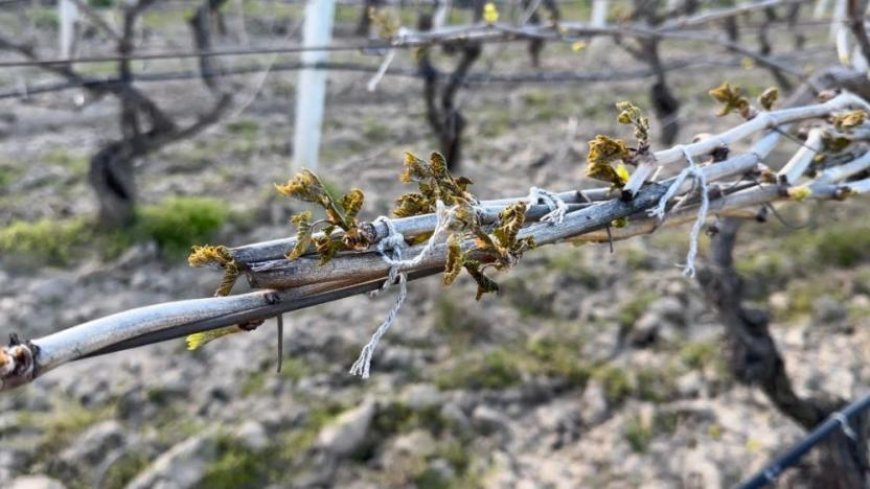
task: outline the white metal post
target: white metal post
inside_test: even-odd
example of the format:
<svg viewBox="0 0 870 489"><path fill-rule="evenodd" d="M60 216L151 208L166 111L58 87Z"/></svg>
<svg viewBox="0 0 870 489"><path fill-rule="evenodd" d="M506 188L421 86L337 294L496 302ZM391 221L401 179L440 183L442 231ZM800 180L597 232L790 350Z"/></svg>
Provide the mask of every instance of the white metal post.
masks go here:
<svg viewBox="0 0 870 489"><path fill-rule="evenodd" d="M296 97L296 109L292 167L293 172L303 168L316 169L318 165L318 157L325 102L327 74L326 70L305 69L300 71ZM334 0L308 0L305 11L304 37L303 42L305 47L328 45L331 41L334 12ZM329 51L303 51L301 58L303 63L311 64L328 61Z"/></svg>
<svg viewBox="0 0 870 489"><path fill-rule="evenodd" d="M593 27L605 27L607 23L607 17L609 4L608 0L593 0L591 14L590 25Z"/></svg>
<svg viewBox="0 0 870 489"><path fill-rule="evenodd" d="M60 28L60 57L63 59L70 59L72 56L72 52L75 40L76 28L76 24L78 17L78 9L75 3L71 0L59 0L58 8Z"/></svg>

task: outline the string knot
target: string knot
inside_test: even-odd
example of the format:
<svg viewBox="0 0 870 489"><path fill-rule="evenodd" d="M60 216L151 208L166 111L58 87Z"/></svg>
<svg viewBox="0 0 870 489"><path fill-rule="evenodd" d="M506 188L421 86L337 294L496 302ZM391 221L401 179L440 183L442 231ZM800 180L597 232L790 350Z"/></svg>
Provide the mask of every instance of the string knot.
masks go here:
<svg viewBox="0 0 870 489"><path fill-rule="evenodd" d="M362 349L358 358L350 369L350 374L366 379L370 376L370 365L373 354L382 336L387 333L395 322L399 311L407 298L407 275L404 270L412 269L418 265L433 252L438 241L444 233L448 230L455 208L448 208L438 199L435 213L437 221L432 235L418 255L408 261L402 257L408 247L404 237L396 228L392 220L384 216L377 217L375 224L381 223L386 226L388 234L378 242L377 249L383 261L389 265L389 274L380 291L386 290L394 283L398 282L399 288L399 293L387 316L372 335L369 341Z"/></svg>
<svg viewBox="0 0 870 489"><path fill-rule="evenodd" d="M568 209L567 203L556 194L544 189L533 186L529 189L528 199L531 206L540 203L547 206L550 212L541 218L541 222L553 224L561 224Z"/></svg>
<svg viewBox="0 0 870 489"><path fill-rule="evenodd" d="M649 210L648 214L663 221L665 217L668 202L673 198L682 186L687 178L692 177L696 182L700 192L701 202L697 218L692 228L690 236L690 244L686 262L682 273L688 277L694 277L696 272L694 265L698 250L698 242L707 214L709 207L708 184L703 170L697 165L685 144L674 147L683 153L688 163L688 167L682 170L660 200L656 208Z"/></svg>

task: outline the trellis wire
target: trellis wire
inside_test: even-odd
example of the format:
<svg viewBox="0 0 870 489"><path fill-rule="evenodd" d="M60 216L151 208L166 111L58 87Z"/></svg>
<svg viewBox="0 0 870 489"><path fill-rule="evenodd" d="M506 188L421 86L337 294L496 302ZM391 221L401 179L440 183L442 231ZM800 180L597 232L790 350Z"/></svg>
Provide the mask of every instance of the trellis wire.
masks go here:
<svg viewBox="0 0 870 489"><path fill-rule="evenodd" d="M510 73L470 72L463 83L471 87L496 83L553 84L583 82L605 82L626 81L647 78L655 76L655 71L649 68L627 70L593 71L544 71L525 73ZM376 73L379 67L362 63L338 62L315 63L286 62L267 65L253 65L221 69L220 76L232 76L261 73L266 71L274 72L296 71L302 69L328 70L342 72ZM127 82L118 77L89 78L78 81L70 81L30 85L22 84L17 88L0 93L0 100L14 98L26 98L37 95L87 87L93 85L122 84ZM696 70L712 67L735 67L741 65L742 56L733 56L727 60L712 60L707 57L680 59L665 63L662 67L663 72ZM201 79L201 74L197 70L133 73L129 82L140 83L158 83ZM824 48L784 53L770 58L783 62L793 61L795 57L800 56L823 54L830 50ZM389 68L384 76L414 79L423 78L418 69L396 68Z"/></svg>
<svg viewBox="0 0 870 489"><path fill-rule="evenodd" d="M383 40L313 46L264 46L201 51L136 53L127 55L99 55L80 57L73 59L32 59L9 61L0 61L0 68L62 65L142 60L176 59L231 56L244 56L262 54L300 53L314 51L381 51L391 49L410 49L426 45L450 43L472 38L477 42L497 43L514 42L526 42L532 39L539 39L557 42L573 42L576 38L594 36L632 36L707 42L733 47L717 37L687 37L678 35L689 27L706 23L719 18L734 16L747 11L772 6L788 5L802 0L767 0L752 5L707 12L694 16L677 18L656 28L650 28L643 25L616 24L603 27L594 27L582 22L561 22L558 31L549 26L535 25L514 26L509 24L476 24L446 27L440 31L414 32L402 39Z"/></svg>

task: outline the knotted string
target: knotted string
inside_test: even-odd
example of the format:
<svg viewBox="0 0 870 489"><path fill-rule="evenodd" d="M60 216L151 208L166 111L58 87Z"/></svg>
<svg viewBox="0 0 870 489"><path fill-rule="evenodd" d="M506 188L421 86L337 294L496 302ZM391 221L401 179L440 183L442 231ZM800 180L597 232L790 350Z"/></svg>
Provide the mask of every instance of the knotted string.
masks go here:
<svg viewBox="0 0 870 489"><path fill-rule="evenodd" d="M683 153L689 164L677 177L660 200L656 208L648 211L649 215L664 221L668 201L674 197L687 178L691 177L698 183L701 199L701 204L698 212L698 216L691 230L689 247L686 263L683 270L683 274L688 277L694 277L696 272L694 265L698 250L698 241L706 219L709 207L708 187L706 177L701 168L697 165L685 145L677 146Z"/></svg>
<svg viewBox="0 0 870 489"><path fill-rule="evenodd" d="M550 212L541 218L541 222L546 222L552 224L561 224L568 209L567 203L556 194L547 190L532 186L534 187L530 187L528 198L530 205L534 205L540 202L547 206Z"/></svg>

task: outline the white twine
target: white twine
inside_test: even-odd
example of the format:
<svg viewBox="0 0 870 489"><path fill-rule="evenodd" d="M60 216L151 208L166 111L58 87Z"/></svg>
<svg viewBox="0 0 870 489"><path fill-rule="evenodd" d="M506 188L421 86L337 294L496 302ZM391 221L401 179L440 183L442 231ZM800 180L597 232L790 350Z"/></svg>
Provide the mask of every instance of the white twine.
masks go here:
<svg viewBox="0 0 870 489"><path fill-rule="evenodd" d="M441 238L448 230L456 207L447 207L439 199L436 203L436 209L435 213L437 220L433 233L419 254L410 260L396 259L387 256L383 251L381 247L383 242L390 239L395 234L399 234L395 230L390 219L382 216L374 221L387 223L388 230L390 234L383 240L379 244L378 249L385 262L392 266L398 267L400 271L411 269L422 263L425 258L432 254L435 247ZM386 243L382 246L386 247Z"/></svg>
<svg viewBox="0 0 870 489"><path fill-rule="evenodd" d="M399 286L399 293L387 316L371 337L369 341L362 349L358 358L351 367L349 373L365 379L369 378L371 360L374 352L382 336L387 333L395 322L399 311L407 297L407 275L404 271L413 268L422 262L434 250L436 243L448 228L454 208L447 208L440 200L436 202L436 212L437 222L432 235L425 246L417 256L410 260L403 260L403 253L407 248L404 236L397 231L392 220L384 216L378 217L373 223L382 223L387 227L388 235L379 241L377 249L382 258L390 267L389 276L379 291L384 291L397 281Z"/></svg>
<svg viewBox="0 0 870 489"><path fill-rule="evenodd" d="M394 48L389 49L382 62L377 72L367 84L367 90L370 92L374 92L377 88L378 85L383 78L394 59L396 54L396 49ZM396 42L404 42L410 31L404 27L400 27L397 32L396 37Z"/></svg>
<svg viewBox="0 0 870 489"><path fill-rule="evenodd" d="M677 146L683 153L689 164L677 177L660 200L656 208L647 212L651 216L663 220L665 216L668 201L673 198L688 177L694 178L700 188L701 204L698 212L698 216L691 230L689 248L683 274L688 277L694 277L696 272L694 264L697 256L699 238L706 219L709 206L708 187L705 174L696 164L686 145Z"/></svg>
<svg viewBox="0 0 870 489"><path fill-rule="evenodd" d="M697 255L698 247L698 243L703 226L706 220L709 205L708 188L706 178L703 172L698 169L692 161L693 169L693 175L697 180L700 186L701 204L698 212L698 216L692 228L690 236L690 247L687 256L687 261L683 273L687 277L694 277L696 272L694 264ZM689 158L691 163L691 156Z"/></svg>
<svg viewBox="0 0 870 489"><path fill-rule="evenodd" d="M402 261L403 250L407 248L404 237L401 233L397 232L393 223L389 218L381 216L374 222L382 222L387 226L389 234L378 243L378 251L382 257L390 266L388 278L380 290L385 290L398 279L399 293L394 303L383 322L378 327L368 342L362 349L358 358L351 367L349 373L353 375L357 375L364 379L369 378L372 356L382 336L387 333L395 322L399 311L407 296L407 274L400 271L399 265ZM388 249L392 256L387 253Z"/></svg>
<svg viewBox="0 0 870 489"><path fill-rule="evenodd" d="M528 198L530 205L534 205L540 202L547 206L550 212L541 218L541 222L546 222L552 224L561 224L568 209L567 203L556 194L547 190L532 186L529 190Z"/></svg>

